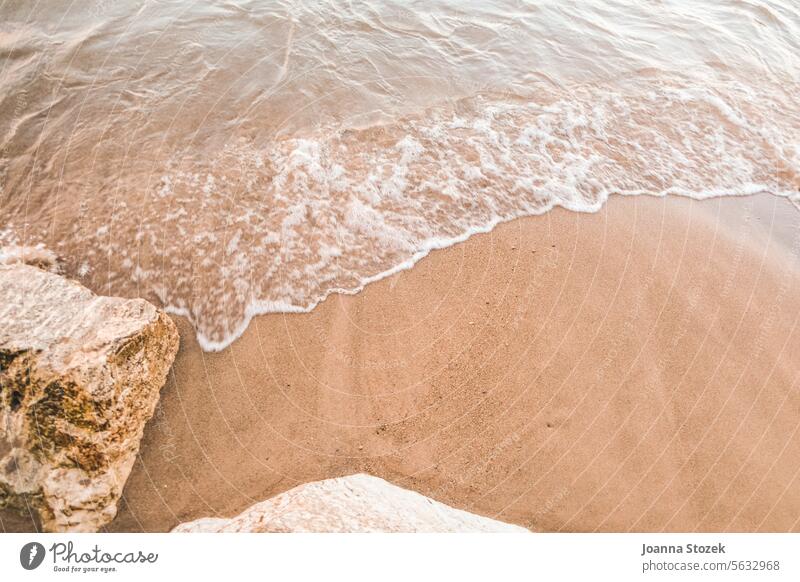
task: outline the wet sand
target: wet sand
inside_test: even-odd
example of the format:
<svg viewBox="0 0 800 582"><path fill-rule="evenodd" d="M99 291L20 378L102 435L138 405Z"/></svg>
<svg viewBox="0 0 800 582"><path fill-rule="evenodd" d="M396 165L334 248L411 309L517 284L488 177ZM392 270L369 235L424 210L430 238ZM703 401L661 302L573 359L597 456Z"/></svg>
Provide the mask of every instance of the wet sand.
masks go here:
<svg viewBox="0 0 800 582"><path fill-rule="evenodd" d="M186 320L179 319L182 345L155 416L147 426L142 448L111 531L166 531L181 522L204 516L227 516L303 482L358 472L373 474L448 504L540 531L800 531L800 296L800 214L784 200L763 196L700 202L678 198L613 198L598 215L558 211L512 222L449 249L434 252L410 270L371 285L356 296L332 296L310 314L259 316L234 345L220 353L202 353ZM30 520L0 512L4 531L32 529Z"/></svg>

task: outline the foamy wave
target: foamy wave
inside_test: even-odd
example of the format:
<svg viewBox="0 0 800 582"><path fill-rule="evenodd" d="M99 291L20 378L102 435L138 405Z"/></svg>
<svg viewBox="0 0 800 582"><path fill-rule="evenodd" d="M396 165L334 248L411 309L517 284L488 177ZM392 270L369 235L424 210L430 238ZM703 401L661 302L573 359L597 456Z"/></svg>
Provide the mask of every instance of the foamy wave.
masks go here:
<svg viewBox="0 0 800 582"><path fill-rule="evenodd" d="M0 246L0 265L10 265L20 263L35 266L44 270L58 273L60 269L58 256L53 252L40 244L34 247L22 246L14 245ZM1 232L0 234L0 242L3 238Z"/></svg>
<svg viewBox="0 0 800 582"><path fill-rule="evenodd" d="M189 317L205 350L219 350L229 345L258 313L308 311L332 293L355 293L368 283L408 268L434 249L446 247L517 217L544 213L556 206L582 212L596 212L612 193L628 195L682 195L700 199L768 192L790 198L800 208L800 114L791 93L800 94L797 86L746 86L738 82L698 83L672 77L654 76L612 86L581 86L568 91L542 89L533 97L483 95L384 126L355 130L328 127L315 134L280 140L263 149L244 142L229 147L213 160L182 159L166 172L143 206L116 208L112 232L96 232L96 244L120 264L114 273L131 273L136 292L153 290L170 311Z"/></svg>

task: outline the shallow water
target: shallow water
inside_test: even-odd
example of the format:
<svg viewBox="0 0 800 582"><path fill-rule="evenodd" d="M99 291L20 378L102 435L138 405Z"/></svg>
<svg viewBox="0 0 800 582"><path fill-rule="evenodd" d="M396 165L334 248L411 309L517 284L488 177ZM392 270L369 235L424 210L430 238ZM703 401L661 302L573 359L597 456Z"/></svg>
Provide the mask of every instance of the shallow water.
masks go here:
<svg viewBox="0 0 800 582"><path fill-rule="evenodd" d="M356 291L366 283L411 265L433 248L444 247L513 217L542 213L557 205L578 211L597 211L610 194L677 194L698 198L768 192L800 201L800 6L790 0L746 1L415 2L129 2L61 3L0 2L0 244L44 244L64 257L67 272L99 292L152 298L192 320L205 349L220 349L234 340L254 313L308 310L333 291Z"/></svg>

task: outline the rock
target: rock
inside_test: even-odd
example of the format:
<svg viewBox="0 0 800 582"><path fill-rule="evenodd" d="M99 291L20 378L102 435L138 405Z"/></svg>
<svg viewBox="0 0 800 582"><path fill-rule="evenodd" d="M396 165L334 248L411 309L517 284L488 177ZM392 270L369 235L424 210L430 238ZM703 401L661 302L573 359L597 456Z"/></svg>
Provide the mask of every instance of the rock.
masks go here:
<svg viewBox="0 0 800 582"><path fill-rule="evenodd" d="M507 532L528 533L526 529L453 508L416 493L391 484L379 478L363 474L314 482L299 486L273 498L252 506L239 515L230 519L204 518L178 525L172 532Z"/></svg>
<svg viewBox="0 0 800 582"><path fill-rule="evenodd" d="M24 264L0 265L0 506L35 510L45 531L64 532L95 531L115 518L117 503L135 459L146 421L151 417L179 343L176 326L168 316L144 300L98 296L74 281Z"/></svg>

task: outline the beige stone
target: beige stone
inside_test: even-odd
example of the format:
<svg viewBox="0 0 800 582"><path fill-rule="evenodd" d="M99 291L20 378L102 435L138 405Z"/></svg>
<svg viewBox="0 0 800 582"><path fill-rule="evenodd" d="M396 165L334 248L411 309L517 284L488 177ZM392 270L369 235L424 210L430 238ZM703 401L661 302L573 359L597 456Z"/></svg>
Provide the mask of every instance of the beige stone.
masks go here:
<svg viewBox="0 0 800 582"><path fill-rule="evenodd" d="M252 506L239 515L230 519L203 518L177 526L172 532L426 532L430 533L485 532L528 533L526 529L450 507L415 492L404 489L379 478L363 474L319 481L301 485L271 499Z"/></svg>
<svg viewBox="0 0 800 582"><path fill-rule="evenodd" d="M115 518L118 501L138 451L145 423L151 417L179 343L176 327L169 317L144 300L98 296L76 282L32 266L15 264L0 267L0 505L35 510L45 531L95 531Z"/></svg>

